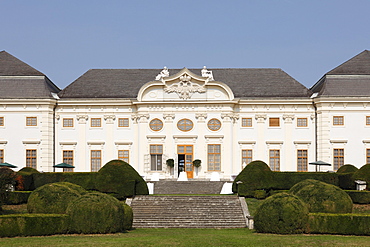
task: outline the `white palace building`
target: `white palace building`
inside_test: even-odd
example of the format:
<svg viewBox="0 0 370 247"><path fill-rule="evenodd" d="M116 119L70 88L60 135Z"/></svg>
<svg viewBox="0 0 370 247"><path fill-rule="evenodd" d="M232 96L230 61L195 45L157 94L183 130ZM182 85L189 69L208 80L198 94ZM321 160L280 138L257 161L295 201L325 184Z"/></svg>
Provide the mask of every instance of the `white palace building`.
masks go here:
<svg viewBox="0 0 370 247"><path fill-rule="evenodd" d="M186 171L188 178L208 179L216 171L223 180L239 173L246 164L253 160L263 160L275 171L314 171L315 167L308 163L320 160L331 164L320 169L334 171L344 164L351 164L359 167L370 162L370 52L366 50L327 73L309 89L304 86L280 69L210 69L206 68L188 69L91 69L65 88L61 90L42 73L4 51L0 52L0 163L7 162L21 168L27 166L46 172L53 172L53 165L64 162L76 167L63 171L84 172L97 171L107 162L113 159L127 160L142 176L149 178L154 174L159 174L160 178L177 178L180 171ZM202 161L201 166L198 170L191 164L196 158ZM174 169L166 165L166 159L174 159Z"/></svg>

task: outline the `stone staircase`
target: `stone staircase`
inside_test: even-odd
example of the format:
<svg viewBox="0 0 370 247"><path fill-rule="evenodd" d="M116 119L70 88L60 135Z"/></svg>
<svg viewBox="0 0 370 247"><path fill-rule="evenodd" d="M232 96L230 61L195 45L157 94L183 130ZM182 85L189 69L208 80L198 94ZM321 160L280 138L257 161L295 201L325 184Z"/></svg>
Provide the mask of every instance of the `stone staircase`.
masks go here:
<svg viewBox="0 0 370 247"><path fill-rule="evenodd" d="M223 181L198 181L194 180L190 181L175 181L162 180L153 182L154 184L154 194L211 194L220 194L222 187L225 182Z"/></svg>
<svg viewBox="0 0 370 247"><path fill-rule="evenodd" d="M242 207L241 202L237 196L230 195L224 196L163 196L137 196L132 200L131 205L134 216L133 227L136 228L242 228L247 226L245 212Z"/></svg>

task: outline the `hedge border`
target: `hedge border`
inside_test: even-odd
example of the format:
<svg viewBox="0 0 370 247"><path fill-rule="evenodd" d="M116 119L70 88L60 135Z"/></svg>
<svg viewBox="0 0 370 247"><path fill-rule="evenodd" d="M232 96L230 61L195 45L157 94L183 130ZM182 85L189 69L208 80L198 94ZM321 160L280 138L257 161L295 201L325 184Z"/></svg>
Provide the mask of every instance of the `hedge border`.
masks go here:
<svg viewBox="0 0 370 247"><path fill-rule="evenodd" d="M307 233L330 234L353 235L370 235L370 215L348 214L337 214L315 213L310 213L308 219L308 224Z"/></svg>
<svg viewBox="0 0 370 247"><path fill-rule="evenodd" d="M64 214L14 214L10 215L0 215L0 237L30 236L40 236L47 235L60 234L67 233L68 229L68 222L69 216Z"/></svg>
<svg viewBox="0 0 370 247"><path fill-rule="evenodd" d="M358 204L370 204L370 191L366 191L350 190L344 190L351 198L353 202L353 203Z"/></svg>

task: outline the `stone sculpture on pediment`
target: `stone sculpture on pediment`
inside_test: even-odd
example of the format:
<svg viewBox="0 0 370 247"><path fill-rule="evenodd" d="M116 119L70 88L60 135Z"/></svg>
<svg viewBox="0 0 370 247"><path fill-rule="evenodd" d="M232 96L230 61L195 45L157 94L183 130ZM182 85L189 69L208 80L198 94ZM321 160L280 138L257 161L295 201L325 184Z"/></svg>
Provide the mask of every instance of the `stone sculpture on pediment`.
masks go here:
<svg viewBox="0 0 370 247"><path fill-rule="evenodd" d="M160 80L165 77L169 77L169 72L167 67L163 67L165 68L156 76L155 80Z"/></svg>

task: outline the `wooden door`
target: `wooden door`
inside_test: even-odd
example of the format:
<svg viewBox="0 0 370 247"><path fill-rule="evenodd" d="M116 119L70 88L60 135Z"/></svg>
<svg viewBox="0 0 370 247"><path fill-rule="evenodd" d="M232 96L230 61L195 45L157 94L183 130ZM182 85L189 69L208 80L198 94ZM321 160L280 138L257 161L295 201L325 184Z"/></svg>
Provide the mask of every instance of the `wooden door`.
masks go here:
<svg viewBox="0 0 370 247"><path fill-rule="evenodd" d="M183 156L184 167L185 165L184 169L187 174L187 178L193 178L193 163L192 165L193 157L193 145L178 145L178 154L180 159L180 154L182 158ZM180 160L179 161L180 163Z"/></svg>

